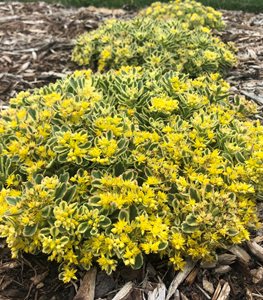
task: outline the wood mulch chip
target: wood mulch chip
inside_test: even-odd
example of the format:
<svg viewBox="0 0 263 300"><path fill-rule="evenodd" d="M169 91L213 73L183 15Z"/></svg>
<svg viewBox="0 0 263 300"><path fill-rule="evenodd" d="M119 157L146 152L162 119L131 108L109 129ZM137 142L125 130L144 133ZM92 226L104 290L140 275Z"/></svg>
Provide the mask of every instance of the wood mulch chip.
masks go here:
<svg viewBox="0 0 263 300"><path fill-rule="evenodd" d="M167 262L157 260L153 257L147 261L141 270L135 271L123 266L110 276L101 271L93 269L86 273L80 271L78 275L81 280L65 285L57 279L58 274L57 265L47 261L45 256L24 255L18 260L11 259L10 253L7 248L4 240L0 241L0 300L86 300L99 299L162 300L166 299L183 300L201 300L205 299L222 300L263 299L263 229L253 233L253 241L218 253L218 263L202 265L188 262L183 271L177 273L167 266ZM82 8L66 8L60 5L50 5L43 3L28 3L9 2L0 4L0 106L8 106L8 100L21 90L32 89L52 82L79 68L70 59L75 37L82 32L96 28L104 20L111 17L126 18L132 17L133 13L122 10L99 9L94 7ZM239 65L229 72L227 79L231 84L233 93L239 93L263 107L263 14L254 14L230 11L223 11L228 27L223 33L219 33L224 40L234 42L238 49ZM259 216L263 221L263 207L262 203L258 205Z"/></svg>

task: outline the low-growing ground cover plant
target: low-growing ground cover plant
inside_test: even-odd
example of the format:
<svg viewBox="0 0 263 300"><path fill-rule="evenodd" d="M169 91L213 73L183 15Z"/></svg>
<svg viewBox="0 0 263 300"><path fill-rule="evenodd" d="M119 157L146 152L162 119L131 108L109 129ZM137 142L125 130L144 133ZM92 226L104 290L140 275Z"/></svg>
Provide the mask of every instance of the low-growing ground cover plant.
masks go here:
<svg viewBox="0 0 263 300"><path fill-rule="evenodd" d="M155 19L174 19L182 21L183 23L187 23L188 27L191 29L195 28L199 26L205 26L211 29L215 29L220 30L224 28L224 23L222 19L222 13L213 9L212 7L207 7L196 1L190 0L177 0L166 3L162 2L155 2L145 9L141 11L139 15L143 17L151 17Z"/></svg>
<svg viewBox="0 0 263 300"><path fill-rule="evenodd" d="M193 79L175 72L169 72L163 75L162 70L148 71L142 68L125 67L118 71L92 75L90 71L78 71L69 78L39 89L33 93L23 92L10 101L10 108L2 113L0 121L0 178L1 236L5 237L14 257L21 251L31 253L45 252L50 259L61 263L61 279L67 282L76 277L76 267L89 269L94 262L109 273L116 269L118 262L139 269L142 265L144 256L152 253L161 257L167 257L177 270L182 268L187 258L213 260L217 247L225 247L249 239L249 229L257 227L256 198L262 193L263 157L263 127L258 121L249 119L257 110L256 106L237 96L231 103L228 98L228 84L215 73Z"/></svg>
<svg viewBox="0 0 263 300"><path fill-rule="evenodd" d="M171 19L165 20L141 17L126 21L120 20L111 20L104 24L94 31L86 33L78 37L72 56L73 60L80 65L83 65L99 71L106 71L110 69L118 69L125 65L142 66L148 69L162 68L163 72L172 70L190 74L191 77L196 77L203 73L212 72L223 72L235 64L236 60L232 46L223 43L219 38L212 36L208 27L197 26L194 30L189 28L189 23Z"/></svg>

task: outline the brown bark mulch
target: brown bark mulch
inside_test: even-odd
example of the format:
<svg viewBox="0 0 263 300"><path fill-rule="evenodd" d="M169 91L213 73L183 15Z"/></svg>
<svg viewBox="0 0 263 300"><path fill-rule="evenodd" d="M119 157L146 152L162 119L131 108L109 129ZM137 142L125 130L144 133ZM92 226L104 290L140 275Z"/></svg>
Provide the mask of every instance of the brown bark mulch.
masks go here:
<svg viewBox="0 0 263 300"><path fill-rule="evenodd" d="M112 10L112 9L90 7L86 8L66 8L58 4L54 5L49 5L42 2L38 3L0 2L0 100L5 101L12 97L19 91L42 86L66 75L79 67L71 61L71 53L74 43L73 39L79 34L89 30L97 28L100 22L112 17L123 18L129 17L132 13L119 9Z"/></svg>
<svg viewBox="0 0 263 300"><path fill-rule="evenodd" d="M165 300L164 293L172 294L170 299L183 300L201 300L205 299L222 300L263 299L263 229L253 234L254 239L249 243L219 252L217 264L203 265L189 263L183 271L178 273L167 267L166 262L157 260L153 257L138 272L122 266L109 277L103 271L78 272L81 280L65 285L57 279L58 274L57 265L47 261L45 256L24 255L18 260L11 259L9 251L6 247L4 240L0 241L0 300L89 300L93 299L136 300ZM99 9L94 7L82 8L66 8L60 5L50 5L43 3L27 3L9 2L0 4L0 108L8 103L8 99L14 96L18 91L35 88L56 80L78 68L70 59L74 38L82 32L96 28L104 20L111 17L126 18L132 17L132 13L122 10ZM238 66L229 72L227 79L231 84L233 93L240 93L263 107L263 14L253 14L240 12L224 11L224 17L229 27L221 35L224 40L234 42L238 49L239 62ZM263 221L263 205L259 204L259 214Z"/></svg>
<svg viewBox="0 0 263 300"><path fill-rule="evenodd" d="M230 70L227 80L232 84L232 90L240 93L262 106L263 104L263 14L257 14L229 11L224 11L224 18L227 24L227 29L222 34L222 38L226 41L234 42L238 50L238 58L239 62L237 67L231 71Z"/></svg>

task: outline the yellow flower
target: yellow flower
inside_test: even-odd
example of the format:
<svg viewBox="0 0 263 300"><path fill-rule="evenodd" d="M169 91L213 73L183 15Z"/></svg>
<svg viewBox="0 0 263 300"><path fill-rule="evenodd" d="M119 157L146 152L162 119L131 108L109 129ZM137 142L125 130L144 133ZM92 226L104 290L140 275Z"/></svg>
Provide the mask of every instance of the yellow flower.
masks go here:
<svg viewBox="0 0 263 300"><path fill-rule="evenodd" d="M172 236L171 243L173 247L177 250L179 250L183 248L185 244L185 239L181 233L174 233Z"/></svg>
<svg viewBox="0 0 263 300"><path fill-rule="evenodd" d="M113 139L109 140L105 137L103 137L99 139L97 143L98 147L101 151L104 156L108 157L112 157L115 153L118 147L117 144L116 140Z"/></svg>
<svg viewBox="0 0 263 300"><path fill-rule="evenodd" d="M158 111L166 113L170 113L178 109L178 101L166 96L162 97L156 97L151 99L151 105L150 110L154 111Z"/></svg>
<svg viewBox="0 0 263 300"><path fill-rule="evenodd" d="M77 265L78 263L77 255L72 251L74 250L69 250L64 256L65 261L69 262L68 263Z"/></svg>
<svg viewBox="0 0 263 300"><path fill-rule="evenodd" d="M185 265L185 260L184 262L183 258L178 255L174 255L176 256L170 257L169 261L170 259L170 261L173 265L176 271L177 270L181 270L183 269Z"/></svg>
<svg viewBox="0 0 263 300"><path fill-rule="evenodd" d="M179 77L176 76L176 77L171 78L171 83L174 91L180 93L182 93L188 90L190 86L189 85L187 82L181 81Z"/></svg>
<svg viewBox="0 0 263 300"><path fill-rule="evenodd" d="M218 54L216 52L208 50L207 50L205 51L204 52L204 57L209 61L214 61L218 58Z"/></svg>
<svg viewBox="0 0 263 300"><path fill-rule="evenodd" d="M12 186L13 184L14 186L18 185L19 182L16 180L16 178L15 174L11 174L11 176L10 174L6 180L6 183L8 187Z"/></svg>
<svg viewBox="0 0 263 300"><path fill-rule="evenodd" d="M145 182L145 184L152 185L156 185L160 183L160 181L157 177L151 176L150 177L149 176Z"/></svg>
<svg viewBox="0 0 263 300"><path fill-rule="evenodd" d="M143 250L146 254L155 253L157 253L159 250L160 241L155 242L149 241L146 243L141 243L140 245Z"/></svg>
<svg viewBox="0 0 263 300"><path fill-rule="evenodd" d="M213 81L217 81L220 77L220 74L218 73L211 73L210 76Z"/></svg>
<svg viewBox="0 0 263 300"><path fill-rule="evenodd" d="M89 69L90 70L77 70L73 73L75 77L78 77L85 76L87 79L90 78L90 77L92 73L93 72Z"/></svg>
<svg viewBox="0 0 263 300"><path fill-rule="evenodd" d="M61 100L61 95L55 92L50 93L52 94L47 94L43 96L44 102L45 100L45 105L49 107L50 107L55 103Z"/></svg>
<svg viewBox="0 0 263 300"><path fill-rule="evenodd" d="M77 278L75 274L76 274L77 270L69 267L70 266L66 266L62 269L64 269L62 273L62 276L61 276L64 283L68 283L69 282L73 279L75 279L76 281Z"/></svg>
<svg viewBox="0 0 263 300"><path fill-rule="evenodd" d="M236 60L236 59L233 53L227 50L225 50L223 54L224 59L228 62L232 63L234 62L235 64Z"/></svg>
<svg viewBox="0 0 263 300"><path fill-rule="evenodd" d="M97 261L100 266L102 270L104 270L109 274L113 271L117 270L116 269L117 263L115 260L108 258L103 255L101 255L98 259Z"/></svg>
<svg viewBox="0 0 263 300"><path fill-rule="evenodd" d="M212 31L207 27L203 27L201 28L202 32L206 33L210 33Z"/></svg>
<svg viewBox="0 0 263 300"><path fill-rule="evenodd" d="M81 254L84 256L80 259L80 261L81 265L85 268L88 269L90 268L92 264L93 254L91 252L85 251L85 250L84 248Z"/></svg>
<svg viewBox="0 0 263 300"><path fill-rule="evenodd" d="M126 228L127 230L128 223L124 220L118 220L118 222L114 224L114 228L111 230L113 233L120 234L123 232L127 231Z"/></svg>

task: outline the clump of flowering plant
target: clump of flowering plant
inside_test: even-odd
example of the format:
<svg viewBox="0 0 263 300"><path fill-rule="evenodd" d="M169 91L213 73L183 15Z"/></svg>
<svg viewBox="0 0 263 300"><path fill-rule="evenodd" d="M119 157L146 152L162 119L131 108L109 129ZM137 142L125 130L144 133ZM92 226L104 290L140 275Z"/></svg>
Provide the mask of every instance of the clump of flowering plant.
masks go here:
<svg viewBox="0 0 263 300"><path fill-rule="evenodd" d="M169 3L155 2L145 9L141 11L139 15L143 17L151 17L155 19L165 19L163 20L174 19L179 20L186 24L191 29L195 28L199 26L204 26L210 29L215 29L220 30L224 28L224 23L222 19L222 13L213 9L212 7L207 7L196 1L190 0L176 0L174 1L170 1Z"/></svg>
<svg viewBox="0 0 263 300"><path fill-rule="evenodd" d="M61 264L60 278L65 282L75 278L77 267L88 269L95 263L108 273L114 271L120 262L135 268L141 268L145 255L152 253L169 259L176 269L182 268L187 258L209 260L213 259L217 248L239 243L249 238L249 229L257 227L256 198L262 197L263 155L263 128L259 121L248 119L256 112L257 107L237 96L232 103L228 98L228 84L215 73L193 79L171 71L162 76L162 70L148 71L141 68L125 67L118 71L92 75L90 71L77 72L66 79L37 90L33 93L23 92L10 101L10 108L2 113L0 121L0 235L5 237L14 257L22 251L30 253L46 253L49 258Z"/></svg>
<svg viewBox="0 0 263 300"><path fill-rule="evenodd" d="M206 27L198 26L191 30L188 23L183 23L177 20L160 20L152 18L134 18L136 19L126 21L120 20L111 20L104 24L94 31L86 33L78 37L75 47L73 51L72 59L80 65L87 66L99 71L106 71L110 69L118 69L124 65L139 66L149 69L159 68L164 72L172 70L190 74L191 77L196 77L202 74L212 72L218 72L222 73L235 64L236 60L235 56L230 45L225 44L218 38L211 35L210 30Z"/></svg>

